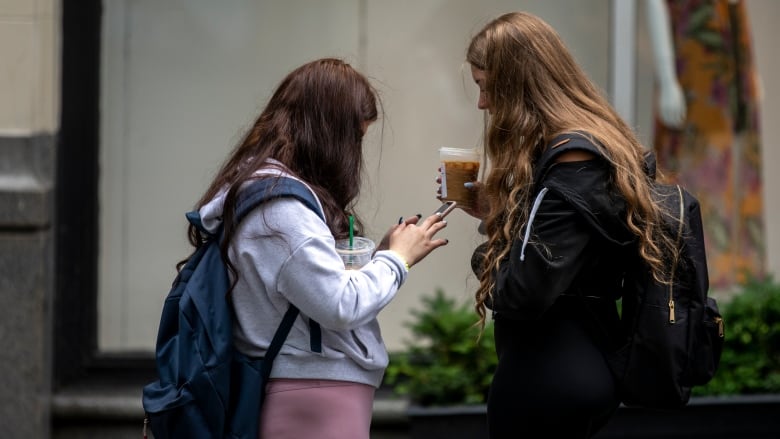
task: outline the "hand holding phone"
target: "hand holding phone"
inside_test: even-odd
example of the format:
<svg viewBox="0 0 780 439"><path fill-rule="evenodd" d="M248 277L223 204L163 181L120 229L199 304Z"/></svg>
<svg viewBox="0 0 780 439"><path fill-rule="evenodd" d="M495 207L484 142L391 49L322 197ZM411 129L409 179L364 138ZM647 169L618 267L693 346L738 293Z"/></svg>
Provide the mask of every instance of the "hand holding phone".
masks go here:
<svg viewBox="0 0 780 439"><path fill-rule="evenodd" d="M456 202L454 201L446 201L442 203L442 205L433 213L435 214L439 214L441 218L443 218L447 215L455 208Z"/></svg>

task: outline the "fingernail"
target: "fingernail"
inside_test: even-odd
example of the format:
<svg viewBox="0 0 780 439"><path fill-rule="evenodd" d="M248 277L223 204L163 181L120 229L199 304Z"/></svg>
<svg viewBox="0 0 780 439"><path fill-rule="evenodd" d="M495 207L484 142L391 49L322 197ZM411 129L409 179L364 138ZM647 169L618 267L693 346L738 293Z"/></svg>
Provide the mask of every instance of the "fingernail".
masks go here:
<svg viewBox="0 0 780 439"><path fill-rule="evenodd" d="M421 219L422 215L418 213L417 215L416 213L417 218L420 219Z"/></svg>
<svg viewBox="0 0 780 439"><path fill-rule="evenodd" d="M445 239L445 243L449 243L449 240L447 239Z"/></svg>
<svg viewBox="0 0 780 439"><path fill-rule="evenodd" d="M399 224L401 224L403 221L403 217L400 217L398 223Z"/></svg>
<svg viewBox="0 0 780 439"><path fill-rule="evenodd" d="M468 189L470 189L474 187L475 186L473 182L466 182L465 184L464 182L464 187Z"/></svg>

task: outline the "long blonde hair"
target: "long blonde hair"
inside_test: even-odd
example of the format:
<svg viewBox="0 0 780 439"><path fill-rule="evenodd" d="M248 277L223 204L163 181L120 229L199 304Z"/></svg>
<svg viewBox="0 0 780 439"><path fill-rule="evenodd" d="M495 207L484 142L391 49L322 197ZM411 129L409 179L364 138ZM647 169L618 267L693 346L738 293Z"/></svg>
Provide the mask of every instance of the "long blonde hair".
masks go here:
<svg viewBox="0 0 780 439"><path fill-rule="evenodd" d="M486 72L485 90L492 115L486 121L484 147L492 169L485 178L485 190L491 205L485 221L488 237L488 243L477 292L475 308L483 325L486 314L485 302L495 288L494 274L500 261L508 255L513 241L527 221L533 182L533 161L552 138L563 133L576 131L587 132L613 167L613 184L626 200L628 228L637 236L640 253L650 266L656 279L663 282L668 252L674 252L672 242L662 234L659 208L652 202L650 180L644 171L644 148L630 129L579 66L555 30L541 19L531 14L518 12L503 15L490 22L471 39L466 59L475 68Z"/></svg>

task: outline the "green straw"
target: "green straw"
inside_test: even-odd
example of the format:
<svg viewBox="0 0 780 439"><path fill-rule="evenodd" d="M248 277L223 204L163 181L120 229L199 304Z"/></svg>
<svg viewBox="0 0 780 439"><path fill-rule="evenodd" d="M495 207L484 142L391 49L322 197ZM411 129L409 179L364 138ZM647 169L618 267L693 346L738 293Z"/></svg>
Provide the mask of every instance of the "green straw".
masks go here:
<svg viewBox="0 0 780 439"><path fill-rule="evenodd" d="M349 219L349 244L351 250L353 247L354 225L354 216L350 214Z"/></svg>

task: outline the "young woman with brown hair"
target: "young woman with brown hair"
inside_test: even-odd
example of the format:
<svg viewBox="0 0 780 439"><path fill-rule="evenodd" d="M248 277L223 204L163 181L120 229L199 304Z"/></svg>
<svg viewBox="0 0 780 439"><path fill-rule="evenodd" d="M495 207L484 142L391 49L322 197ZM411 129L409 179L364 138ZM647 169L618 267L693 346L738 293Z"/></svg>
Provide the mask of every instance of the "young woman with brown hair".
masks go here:
<svg viewBox="0 0 780 439"><path fill-rule="evenodd" d="M227 261L234 285L229 294L235 313L233 332L236 349L252 358L264 356L276 328L291 304L301 312L273 365L260 418L260 437L277 439L302 437L368 439L374 391L379 386L388 360L377 320L378 313L391 301L407 277L409 268L448 241L433 237L447 224L436 214L423 219L413 216L391 228L381 242L372 260L359 270L347 270L336 250L335 240L349 236L350 216L359 192L363 163L362 140L368 126L378 118L377 97L367 78L339 59L321 59L303 65L286 76L240 144L232 152L197 205L206 230L215 230L224 223L223 259ZM252 180L284 178L299 180L315 195L326 221L295 198L278 198L261 204L236 225L234 211L240 191ZM321 350L310 345L310 323L314 320L321 326ZM190 241L196 248L204 240L197 228L190 227Z"/></svg>

